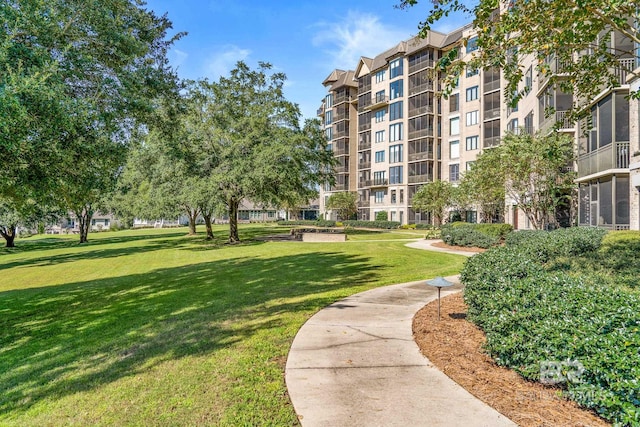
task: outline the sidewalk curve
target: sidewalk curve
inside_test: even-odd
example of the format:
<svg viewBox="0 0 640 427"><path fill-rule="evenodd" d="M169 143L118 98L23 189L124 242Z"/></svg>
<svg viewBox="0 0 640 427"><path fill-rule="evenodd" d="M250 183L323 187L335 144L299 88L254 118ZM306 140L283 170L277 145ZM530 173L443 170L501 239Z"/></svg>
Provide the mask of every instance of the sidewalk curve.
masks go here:
<svg viewBox="0 0 640 427"><path fill-rule="evenodd" d="M285 370L286 383L290 397L303 427L336 426L517 426L513 422L473 396L430 363L420 352L413 338L412 320L416 312L426 304L437 298L437 291L420 281L382 287L353 295L328 306L309 319L298 332L291 346ZM469 253L430 247L433 240L408 243L407 246L469 255ZM441 292L445 296L462 289L459 283L450 290ZM457 282L459 277L451 276L446 279Z"/></svg>

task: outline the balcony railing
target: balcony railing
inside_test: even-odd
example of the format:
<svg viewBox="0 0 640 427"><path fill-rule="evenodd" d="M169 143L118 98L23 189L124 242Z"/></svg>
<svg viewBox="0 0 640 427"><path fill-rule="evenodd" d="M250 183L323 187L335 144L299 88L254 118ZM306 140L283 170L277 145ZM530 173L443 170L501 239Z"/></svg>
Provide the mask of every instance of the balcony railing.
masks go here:
<svg viewBox="0 0 640 427"><path fill-rule="evenodd" d="M422 183L431 182L432 180L432 175L426 174L424 175L409 175L408 180L409 180L409 184Z"/></svg>
<svg viewBox="0 0 640 427"><path fill-rule="evenodd" d="M483 139L483 147L486 148L490 148L499 145L500 141L500 137L499 136L496 136L492 137L487 137Z"/></svg>
<svg viewBox="0 0 640 427"><path fill-rule="evenodd" d="M636 58L622 58L624 59L619 59L619 63L620 67L614 70L614 73L618 78L620 86L626 84L627 77L629 73L630 73L635 69L636 65Z"/></svg>
<svg viewBox="0 0 640 427"><path fill-rule="evenodd" d="M627 169L629 166L630 153L629 155L629 142L615 142L591 152L578 156L578 170L579 178L600 172L613 169Z"/></svg>
<svg viewBox="0 0 640 427"><path fill-rule="evenodd" d="M339 95L341 96L337 96L334 98L333 105L337 105L344 102L350 102L352 98L351 96L347 95Z"/></svg>
<svg viewBox="0 0 640 427"><path fill-rule="evenodd" d="M370 169L371 167L371 162L369 161L367 162L359 162L358 165L358 169Z"/></svg>
<svg viewBox="0 0 640 427"><path fill-rule="evenodd" d="M499 79L486 83L484 83L483 88L483 90L485 94L492 91L496 90L500 88L500 81Z"/></svg>
<svg viewBox="0 0 640 427"><path fill-rule="evenodd" d="M344 183L342 184L337 184L331 187L331 191L348 191L349 189L348 183Z"/></svg>
<svg viewBox="0 0 640 427"><path fill-rule="evenodd" d="M413 95L429 90L433 90L433 83L431 82L428 82L412 86L410 83L409 88L409 96Z"/></svg>
<svg viewBox="0 0 640 427"><path fill-rule="evenodd" d="M374 97L373 97L369 106L367 107L371 110L384 107L388 105L390 99L386 96L376 96Z"/></svg>
<svg viewBox="0 0 640 427"><path fill-rule="evenodd" d="M334 172L338 174L347 173L349 172L349 168L348 165L341 165L343 166L338 166L334 167Z"/></svg>
<svg viewBox="0 0 640 427"><path fill-rule="evenodd" d="M424 152L408 153L408 160L411 161L428 160L432 160L433 158L433 151L428 151Z"/></svg>
<svg viewBox="0 0 640 427"><path fill-rule="evenodd" d="M421 138L422 137L433 136L434 129L432 128L425 128L427 129L411 130L410 130L408 135L409 139Z"/></svg>
<svg viewBox="0 0 640 427"><path fill-rule="evenodd" d="M388 179L374 179L372 185L373 186L387 186L388 184Z"/></svg>
<svg viewBox="0 0 640 427"><path fill-rule="evenodd" d="M372 181L370 180L360 180L358 183L358 187L360 188L364 188L371 187L372 185Z"/></svg>
<svg viewBox="0 0 640 427"><path fill-rule="evenodd" d="M319 107L321 108L318 108L317 112L317 116L322 117L324 116L324 107Z"/></svg>
<svg viewBox="0 0 640 427"><path fill-rule="evenodd" d="M349 135L349 128L338 131L336 131L333 136L334 139L345 137L348 137Z"/></svg>
<svg viewBox="0 0 640 427"><path fill-rule="evenodd" d="M371 142L369 141L360 141L358 145L358 151L366 150L371 148Z"/></svg>
<svg viewBox="0 0 640 427"><path fill-rule="evenodd" d="M484 111L484 120L488 120L496 118L500 116L500 108L498 107L499 108L488 109Z"/></svg>
<svg viewBox="0 0 640 427"><path fill-rule="evenodd" d="M408 73L411 74L429 67L433 67L434 65L434 60L432 59L427 59L414 64L409 66L409 70Z"/></svg>
<svg viewBox="0 0 640 427"><path fill-rule="evenodd" d="M340 149L334 149L333 154L336 156L346 155L349 154L349 148L347 147Z"/></svg>
<svg viewBox="0 0 640 427"><path fill-rule="evenodd" d="M358 207L368 207L370 206L370 202L367 198L367 200L359 200L358 205Z"/></svg>
<svg viewBox="0 0 640 427"><path fill-rule="evenodd" d="M367 122L359 124L358 129L359 132L365 131L371 129L371 123L372 122L368 121Z"/></svg>
<svg viewBox="0 0 640 427"><path fill-rule="evenodd" d="M556 125L559 130L574 130L575 126L574 123L569 120L570 111L556 111L555 114L552 114L543 121L540 126L540 133L546 133L552 129Z"/></svg>
<svg viewBox="0 0 640 427"><path fill-rule="evenodd" d="M428 106L424 106L412 108L409 109L409 117L418 116L424 114L431 113L432 115L433 111L433 106L431 105L426 105Z"/></svg>

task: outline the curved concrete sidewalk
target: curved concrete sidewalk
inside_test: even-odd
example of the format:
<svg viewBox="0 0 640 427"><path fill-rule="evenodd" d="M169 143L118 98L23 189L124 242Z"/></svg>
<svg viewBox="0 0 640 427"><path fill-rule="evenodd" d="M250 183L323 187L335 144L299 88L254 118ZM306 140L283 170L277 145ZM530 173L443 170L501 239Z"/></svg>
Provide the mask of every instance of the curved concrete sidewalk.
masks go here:
<svg viewBox="0 0 640 427"><path fill-rule="evenodd" d="M437 298L437 292L420 281L378 288L351 296L322 309L305 323L296 336L289 353L285 371L288 392L302 425L306 427L322 426L516 426L511 421L473 396L432 365L419 351L412 334L412 320L416 312L427 303ZM406 246L470 255L466 252L450 251L431 247L432 241L411 242ZM454 288L441 292L444 296L462 289L459 282ZM450 276L449 280L457 282L457 276Z"/></svg>

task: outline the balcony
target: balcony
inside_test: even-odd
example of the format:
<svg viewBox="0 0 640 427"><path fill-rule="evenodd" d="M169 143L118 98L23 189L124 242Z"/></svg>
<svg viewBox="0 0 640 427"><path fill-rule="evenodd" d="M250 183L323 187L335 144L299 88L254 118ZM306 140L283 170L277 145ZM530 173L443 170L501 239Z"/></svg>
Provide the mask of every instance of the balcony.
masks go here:
<svg viewBox="0 0 640 427"><path fill-rule="evenodd" d="M324 117L324 113L325 111L324 107L319 107L321 108L318 108L317 112L317 116L320 117Z"/></svg>
<svg viewBox="0 0 640 427"><path fill-rule="evenodd" d="M331 187L331 191L348 191L349 189L349 187L347 183L342 183L344 184L337 184Z"/></svg>
<svg viewBox="0 0 640 427"><path fill-rule="evenodd" d="M341 174L348 173L349 171L349 169L348 164L346 165L341 165L337 166L334 168L334 172L337 174Z"/></svg>
<svg viewBox="0 0 640 427"><path fill-rule="evenodd" d="M422 70L429 67L433 67L435 62L433 59L427 59L429 60L424 60L409 66L409 70L408 73L411 74Z"/></svg>
<svg viewBox="0 0 640 427"><path fill-rule="evenodd" d="M423 183L427 183L433 181L432 176L433 175L424 174L426 175L409 175L408 179L409 184Z"/></svg>
<svg viewBox="0 0 640 427"><path fill-rule="evenodd" d="M418 107L412 108L410 108L408 113L410 118L411 117L418 116L420 115L427 114L433 114L433 107L432 105L429 105L425 106Z"/></svg>
<svg viewBox="0 0 640 427"><path fill-rule="evenodd" d="M565 130L574 131L575 127L574 123L570 121L568 117L570 113L569 111L556 111L555 114L552 114L543 121L540 126L540 132L544 134L548 132L556 125L558 130Z"/></svg>
<svg viewBox="0 0 640 427"><path fill-rule="evenodd" d="M351 96L347 95L339 95L334 98L333 104L334 106L345 102L350 102L352 98Z"/></svg>
<svg viewBox="0 0 640 427"><path fill-rule="evenodd" d="M540 73L538 74L540 84L539 87L542 88L548 80L550 76L564 73L569 66L570 62L564 61L554 57L554 58L546 62L549 67L548 73Z"/></svg>
<svg viewBox="0 0 640 427"><path fill-rule="evenodd" d="M371 142L369 141L360 141L358 145L358 151L367 150L371 148Z"/></svg>
<svg viewBox="0 0 640 427"><path fill-rule="evenodd" d="M425 152L421 152L409 153L408 156L408 160L411 161L429 160L433 160L433 151L427 151Z"/></svg>
<svg viewBox="0 0 640 427"><path fill-rule="evenodd" d="M367 200L359 200L358 205L358 207L368 207L370 206L370 202L367 198Z"/></svg>
<svg viewBox="0 0 640 427"><path fill-rule="evenodd" d="M495 108L491 109L488 109L484 111L484 120L488 120L493 119L500 117L500 108Z"/></svg>
<svg viewBox="0 0 640 427"><path fill-rule="evenodd" d="M358 188L364 188L371 187L372 185L372 181L370 180L360 180L358 183Z"/></svg>
<svg viewBox="0 0 640 427"><path fill-rule="evenodd" d="M336 156L348 155L349 153L349 149L347 145L347 147L340 149L334 149L333 153L335 157Z"/></svg>
<svg viewBox="0 0 640 427"><path fill-rule="evenodd" d="M371 167L371 162L369 161L367 162L362 162L358 163L358 169L370 169Z"/></svg>
<svg viewBox="0 0 640 427"><path fill-rule="evenodd" d="M358 127L358 131L361 132L366 131L371 129L371 123L372 122L368 121L364 123L360 123Z"/></svg>
<svg viewBox="0 0 640 427"><path fill-rule="evenodd" d="M386 96L376 96L374 97L373 97L370 104L367 108L372 110L385 107L389 104L389 98Z"/></svg>
<svg viewBox="0 0 640 427"><path fill-rule="evenodd" d="M629 142L616 142L600 148L592 152L580 155L578 159L578 178L609 170L616 169L627 169L629 166L630 153L629 155Z"/></svg>
<svg viewBox="0 0 640 427"><path fill-rule="evenodd" d="M372 187L388 186L388 179L374 179L372 185Z"/></svg>
<svg viewBox="0 0 640 427"><path fill-rule="evenodd" d="M409 90L409 96L411 96L425 91L432 90L433 90L433 83L431 82L427 82L417 85L411 85L410 83Z"/></svg>
<svg viewBox="0 0 640 427"><path fill-rule="evenodd" d="M487 137L483 139L483 148L489 148L494 147L499 145L500 141L500 137L499 136L496 136L492 137Z"/></svg>
<svg viewBox="0 0 640 427"><path fill-rule="evenodd" d="M498 79L499 80L495 80L488 82L484 83L483 88L484 93L486 94L486 93L500 89L500 80Z"/></svg>
<svg viewBox="0 0 640 427"><path fill-rule="evenodd" d="M336 139L344 137L349 137L349 129L347 128L335 132L333 136L333 139Z"/></svg>
<svg viewBox="0 0 640 427"><path fill-rule="evenodd" d="M408 135L409 139L413 139L430 136L433 136L434 132L434 128L425 128L427 129L411 130L409 131Z"/></svg>
<svg viewBox="0 0 640 427"><path fill-rule="evenodd" d="M628 74L632 72L636 67L636 58L622 58L624 59L619 59L619 63L620 67L614 70L614 74L618 77L619 85L623 85L627 84L627 78Z"/></svg>

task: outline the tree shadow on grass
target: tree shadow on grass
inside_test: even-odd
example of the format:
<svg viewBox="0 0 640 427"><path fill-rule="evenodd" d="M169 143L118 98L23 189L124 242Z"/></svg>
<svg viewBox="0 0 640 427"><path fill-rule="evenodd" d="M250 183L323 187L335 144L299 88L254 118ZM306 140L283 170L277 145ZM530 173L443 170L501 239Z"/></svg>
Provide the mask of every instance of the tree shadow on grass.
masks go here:
<svg viewBox="0 0 640 427"><path fill-rule="evenodd" d="M75 393L100 387L129 375L145 372L166 361L193 355L210 354L244 340L263 330L285 326L277 314L295 311L312 311L331 303L336 298L327 295L327 291L337 291L375 280L377 275L367 257L325 252L263 259L235 258L153 271L149 273L49 287L4 292L0 295L0 413L16 416L44 400L53 400Z"/></svg>

